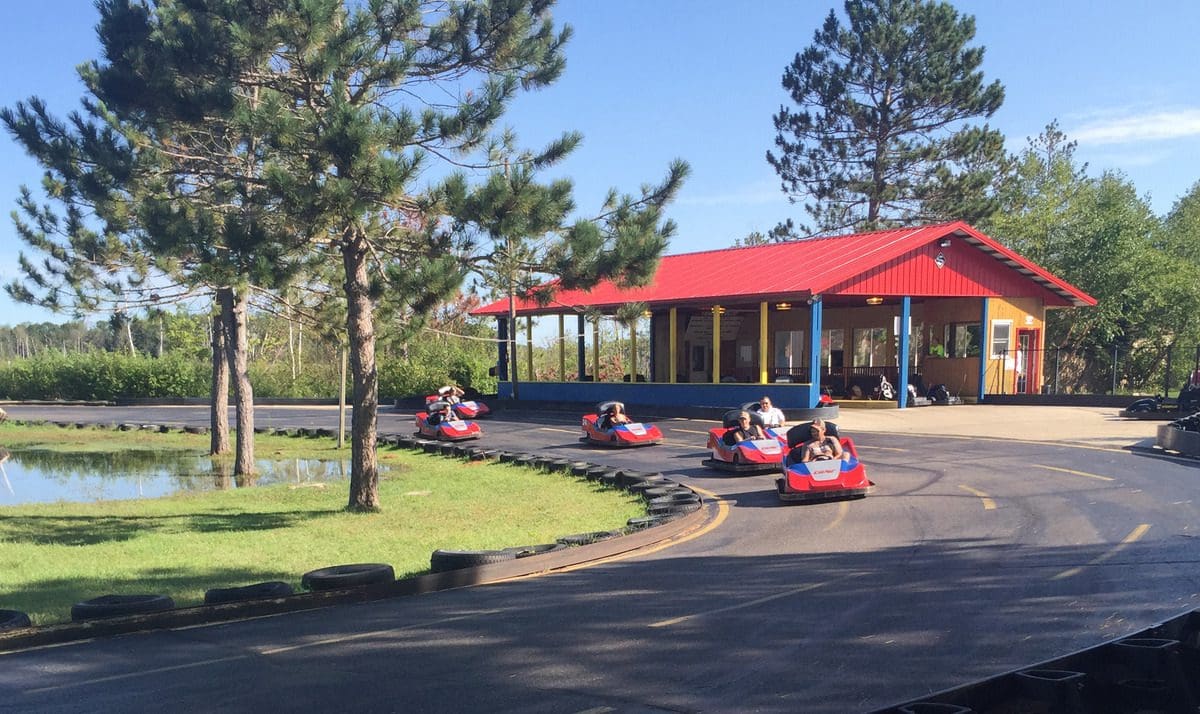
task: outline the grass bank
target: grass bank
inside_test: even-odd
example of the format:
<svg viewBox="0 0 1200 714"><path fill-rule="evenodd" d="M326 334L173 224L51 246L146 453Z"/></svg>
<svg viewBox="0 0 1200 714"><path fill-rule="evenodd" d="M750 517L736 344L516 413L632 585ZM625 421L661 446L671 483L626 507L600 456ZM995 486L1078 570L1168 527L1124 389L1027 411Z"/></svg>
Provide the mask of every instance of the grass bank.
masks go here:
<svg viewBox="0 0 1200 714"><path fill-rule="evenodd" d="M72 603L105 594L161 593L171 595L179 606L199 604L206 589L278 579L299 587L300 575L311 569L345 563L374 562L391 563L399 577L428 571L430 553L437 548L482 549L550 542L563 534L617 528L646 511L638 498L590 482L509 465L456 460L382 447L379 460L390 468L380 481L382 513L354 514L344 511L349 483L335 481L322 488L278 485L176 495L160 499L23 505L0 508L0 608L26 611L37 625L68 621ZM206 454L208 436L5 425L0 425L0 447L85 452L151 449ZM256 455L264 457L342 459L348 455L328 440L256 436Z"/></svg>

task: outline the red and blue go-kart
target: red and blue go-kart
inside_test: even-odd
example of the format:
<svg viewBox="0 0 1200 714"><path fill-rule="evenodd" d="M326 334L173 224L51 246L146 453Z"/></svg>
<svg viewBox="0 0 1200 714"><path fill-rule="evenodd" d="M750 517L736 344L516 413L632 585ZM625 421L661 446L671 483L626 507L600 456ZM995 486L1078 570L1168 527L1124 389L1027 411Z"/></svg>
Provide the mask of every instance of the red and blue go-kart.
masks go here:
<svg viewBox="0 0 1200 714"><path fill-rule="evenodd" d="M658 427L652 424L634 423L635 422L614 425L609 428L602 428L601 424L603 416L613 404L617 404L624 412L624 406L618 402L602 402L597 407L597 413L584 415L581 424L583 435L580 440L590 444L611 447L628 447L661 444L663 437Z"/></svg>
<svg viewBox="0 0 1200 714"><path fill-rule="evenodd" d="M723 417L723 425L709 430L707 447L711 453L711 457L702 462L704 466L734 473L759 473L778 470L783 459L787 452L786 443L786 436L781 430L763 427L768 439L744 440L740 442L731 443L725 439L738 425L737 420L741 410L729 410ZM762 427L762 418L757 412L749 412L752 424Z"/></svg>
<svg viewBox="0 0 1200 714"><path fill-rule="evenodd" d="M875 484L868 479L863 465L859 460L854 443L850 438L838 436L835 423L826 422L826 434L838 438L843 450L841 459L807 461L793 461L789 455L782 460L782 477L775 482L780 500L791 502L805 502L864 497L872 490ZM810 422L792 428L788 433L788 444L793 447L802 443L808 434Z"/></svg>
<svg viewBox="0 0 1200 714"><path fill-rule="evenodd" d="M457 419L443 420L439 413L444 403L440 402L433 402L426 406L430 412L418 412L414 415L418 435L427 438L448 441L457 441L480 438L483 432L476 422Z"/></svg>
<svg viewBox="0 0 1200 714"><path fill-rule="evenodd" d="M487 405L480 401L474 400L461 400L451 403L453 411L462 419L472 419L490 416L490 409ZM443 396L434 394L425 397L427 411L430 411L430 405L435 402L444 401Z"/></svg>

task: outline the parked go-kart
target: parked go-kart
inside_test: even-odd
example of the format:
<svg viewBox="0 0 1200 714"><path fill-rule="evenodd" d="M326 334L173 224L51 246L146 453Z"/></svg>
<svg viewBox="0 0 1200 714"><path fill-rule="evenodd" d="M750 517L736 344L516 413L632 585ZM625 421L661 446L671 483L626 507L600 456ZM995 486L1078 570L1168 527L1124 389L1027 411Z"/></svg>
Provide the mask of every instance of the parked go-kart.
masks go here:
<svg viewBox="0 0 1200 714"><path fill-rule="evenodd" d="M758 473L778 470L781 462L787 452L786 437L782 430L763 427L768 439L746 440L732 444L725 442L725 436L738 426L737 420L742 410L730 410L723 415L723 425L709 430L707 447L711 452L711 457L702 462L705 466L734 473ZM751 423L763 426L761 416L756 412L750 411Z"/></svg>
<svg viewBox="0 0 1200 714"><path fill-rule="evenodd" d="M418 435L428 438L449 441L458 441L482 437L482 431L476 422L459 419L442 420L440 411L445 407L445 402L436 401L427 404L428 412L418 412L414 415Z"/></svg>
<svg viewBox="0 0 1200 714"><path fill-rule="evenodd" d="M490 416L490 408L481 401L465 399L451 402L452 408L457 415L463 419L472 419ZM425 397L427 411L433 402L444 401L443 395L434 394Z"/></svg>
<svg viewBox="0 0 1200 714"><path fill-rule="evenodd" d="M859 497L863 497L871 491L875 484L868 480L863 464L859 461L853 441L849 438L838 436L836 423L825 421L827 435L838 438L843 450L843 458L805 462L791 461L790 454L782 460L782 477L776 480L778 496L782 501L815 501ZM791 428L788 433L788 446L793 447L800 445L808 436L810 423L804 423Z"/></svg>
<svg viewBox="0 0 1200 714"><path fill-rule="evenodd" d="M1160 395L1138 399L1127 407L1123 412L1128 415L1142 414L1156 412L1178 412L1189 414L1200 411L1200 369L1195 369L1188 381L1182 388L1177 398L1173 400Z"/></svg>
<svg viewBox="0 0 1200 714"><path fill-rule="evenodd" d="M591 444L612 447L628 447L660 444L663 438L662 434L658 427L652 424L634 423L619 424L607 429L601 428L601 419L612 404L619 404L623 413L624 407L618 402L605 401L597 405L597 413L584 415L581 424L583 434L581 440Z"/></svg>

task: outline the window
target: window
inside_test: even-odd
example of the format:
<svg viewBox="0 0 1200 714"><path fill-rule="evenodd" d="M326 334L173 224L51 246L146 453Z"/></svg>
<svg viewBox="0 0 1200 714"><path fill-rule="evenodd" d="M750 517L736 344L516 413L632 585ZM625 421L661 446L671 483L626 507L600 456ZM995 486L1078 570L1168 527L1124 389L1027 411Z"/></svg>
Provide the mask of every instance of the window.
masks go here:
<svg viewBox="0 0 1200 714"><path fill-rule="evenodd" d="M991 358L998 359L1009 354L1012 324L1012 320L997 320L992 321L991 334Z"/></svg>
<svg viewBox="0 0 1200 714"><path fill-rule="evenodd" d="M914 371L918 366L918 358L923 352L923 327L919 324L914 332L912 319L911 315L907 323L909 342L909 365ZM898 362L900 351L900 316L893 316L893 352Z"/></svg>
<svg viewBox="0 0 1200 714"><path fill-rule="evenodd" d="M978 357L981 351L981 327L979 323L954 323L945 325L945 332L943 341L947 357Z"/></svg>
<svg viewBox="0 0 1200 714"><path fill-rule="evenodd" d="M803 367L804 345L804 331L780 331L775 333L775 357L774 366L777 372L788 374L796 373Z"/></svg>
<svg viewBox="0 0 1200 714"><path fill-rule="evenodd" d="M854 347L853 366L858 367L887 366L886 355L888 334L886 328L865 328L853 330Z"/></svg>

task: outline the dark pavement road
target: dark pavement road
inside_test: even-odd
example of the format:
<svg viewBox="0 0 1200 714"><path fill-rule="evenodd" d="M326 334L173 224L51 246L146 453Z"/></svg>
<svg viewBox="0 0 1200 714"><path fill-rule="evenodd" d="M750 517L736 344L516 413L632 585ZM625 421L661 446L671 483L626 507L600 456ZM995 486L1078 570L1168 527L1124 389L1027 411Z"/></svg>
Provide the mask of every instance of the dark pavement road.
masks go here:
<svg viewBox="0 0 1200 714"><path fill-rule="evenodd" d="M1060 655L1129 633L1198 605L1200 580L1197 576L1197 462L1119 448L880 431L851 431L877 491L860 501L784 506L773 496L772 475L732 478L700 467L707 421L661 420L667 443L641 450L602 451L579 444L577 415L508 412L484 423L486 443L674 474L722 498L724 521L702 536L656 551L551 575L429 595L225 624L120 637L0 656L0 711L316 710L424 712L864 712ZM133 412L87 409L6 406L15 418L205 424L208 412L198 407L142 407ZM328 408L258 407L259 425L334 426L337 412ZM382 411L380 433L410 432L409 412Z"/></svg>

